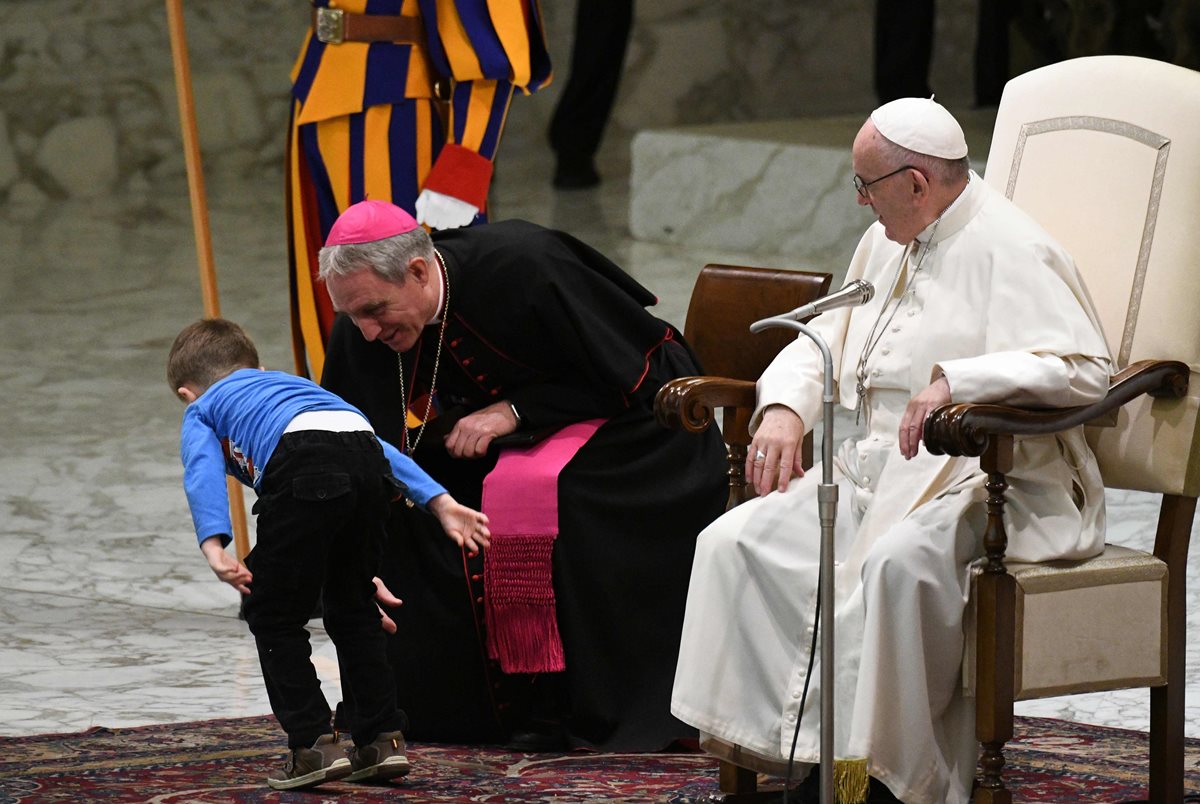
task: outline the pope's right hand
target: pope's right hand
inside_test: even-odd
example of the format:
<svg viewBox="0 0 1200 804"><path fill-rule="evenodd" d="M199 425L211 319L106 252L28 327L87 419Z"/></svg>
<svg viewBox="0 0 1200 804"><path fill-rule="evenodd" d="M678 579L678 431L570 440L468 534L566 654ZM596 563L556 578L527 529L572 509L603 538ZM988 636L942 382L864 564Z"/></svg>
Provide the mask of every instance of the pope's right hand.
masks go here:
<svg viewBox="0 0 1200 804"><path fill-rule="evenodd" d="M803 421L794 411L782 405L771 405L764 411L761 422L754 435L747 454L745 470L747 481L756 491L759 496L764 496L774 490L785 491L792 477L800 477L804 475L802 463L802 445L805 432Z"/></svg>

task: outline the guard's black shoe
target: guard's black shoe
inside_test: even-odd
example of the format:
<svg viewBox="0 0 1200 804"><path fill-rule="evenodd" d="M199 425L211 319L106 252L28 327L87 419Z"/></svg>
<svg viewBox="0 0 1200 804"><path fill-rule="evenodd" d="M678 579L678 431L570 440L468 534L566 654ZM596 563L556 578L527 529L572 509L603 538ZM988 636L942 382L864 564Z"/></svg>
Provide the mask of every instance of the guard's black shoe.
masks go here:
<svg viewBox="0 0 1200 804"><path fill-rule="evenodd" d="M595 168L593 159L590 155L580 156L562 154L557 159L556 168L553 179L553 186L558 189L585 189L593 187L599 184L601 180Z"/></svg>

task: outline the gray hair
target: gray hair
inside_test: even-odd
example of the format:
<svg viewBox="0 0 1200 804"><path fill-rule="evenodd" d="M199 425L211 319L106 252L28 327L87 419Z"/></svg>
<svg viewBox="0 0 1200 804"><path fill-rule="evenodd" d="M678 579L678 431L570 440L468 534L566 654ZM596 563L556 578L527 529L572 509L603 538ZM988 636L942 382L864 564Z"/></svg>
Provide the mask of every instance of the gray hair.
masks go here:
<svg viewBox="0 0 1200 804"><path fill-rule="evenodd" d="M934 178L944 184L954 184L965 180L970 170L969 157L953 160L918 153L893 142L880 133L879 138L880 153L889 164L902 165L910 165L919 169L929 177Z"/></svg>
<svg viewBox="0 0 1200 804"><path fill-rule="evenodd" d="M409 262L415 257L422 257L432 263L434 259L433 243L428 233L423 228L419 227L409 232L371 242L328 246L322 248L318 255L319 265L318 278L324 282L331 276L345 276L365 268L371 269L384 278L399 284L404 282Z"/></svg>

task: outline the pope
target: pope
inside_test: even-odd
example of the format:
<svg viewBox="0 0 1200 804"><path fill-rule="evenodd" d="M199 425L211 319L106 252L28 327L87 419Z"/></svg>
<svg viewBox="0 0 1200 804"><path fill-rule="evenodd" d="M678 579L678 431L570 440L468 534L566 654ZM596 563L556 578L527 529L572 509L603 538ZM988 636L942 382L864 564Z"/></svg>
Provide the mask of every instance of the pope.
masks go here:
<svg viewBox="0 0 1200 804"><path fill-rule="evenodd" d="M673 714L700 729L704 748L737 764L784 776L793 756L801 778L818 763L831 761L850 801L967 804L979 750L974 738L974 706L960 691L963 619L973 561L981 555L987 480L974 459L934 455L922 448L923 422L931 410L950 401L1055 406L1091 404L1107 392L1111 362L1094 310L1069 254L1038 225L969 169L966 139L954 116L932 99L905 98L882 105L865 121L852 144L853 182L858 201L877 217L859 242L846 278L868 280L877 290L868 305L829 311L810 324L832 350L840 404L859 415L863 430L840 445L833 472L837 487L835 609L819 616L835 627L835 757L820 757L820 656L813 640L819 556L818 472L802 472L798 446L821 412L823 359L811 340L802 337L784 349L759 380L747 471L760 496L715 521L698 540L672 703ZM1019 562L1082 558L1098 554L1103 544L1104 495L1095 460L1079 427L1063 434L1019 440L1008 494L1010 522L1008 557Z"/></svg>

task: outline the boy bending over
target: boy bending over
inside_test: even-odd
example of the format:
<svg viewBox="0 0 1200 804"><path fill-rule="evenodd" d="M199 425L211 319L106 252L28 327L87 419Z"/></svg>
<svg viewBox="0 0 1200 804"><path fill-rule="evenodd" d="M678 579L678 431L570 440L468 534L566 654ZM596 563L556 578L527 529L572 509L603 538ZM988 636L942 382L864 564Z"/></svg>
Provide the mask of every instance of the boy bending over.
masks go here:
<svg viewBox="0 0 1200 804"><path fill-rule="evenodd" d="M246 596L243 614L255 639L270 706L289 739L290 758L282 770L267 777L274 789L301 789L344 777L347 781L391 779L409 772L403 735L406 715L396 705L393 677L388 664L373 580L382 551L390 502L401 494L434 514L453 541L473 552L488 544L487 516L459 504L409 458L376 436L363 414L337 396L298 376L261 370L255 345L238 325L220 318L191 323L177 337L168 356L168 384L187 405L181 432L184 484L200 547L216 575ZM324 624L338 652L344 701L354 745L348 752L338 746L329 707L312 664L306 623L321 598ZM231 532L226 472L257 491L257 541L248 561L254 574L225 551Z"/></svg>

